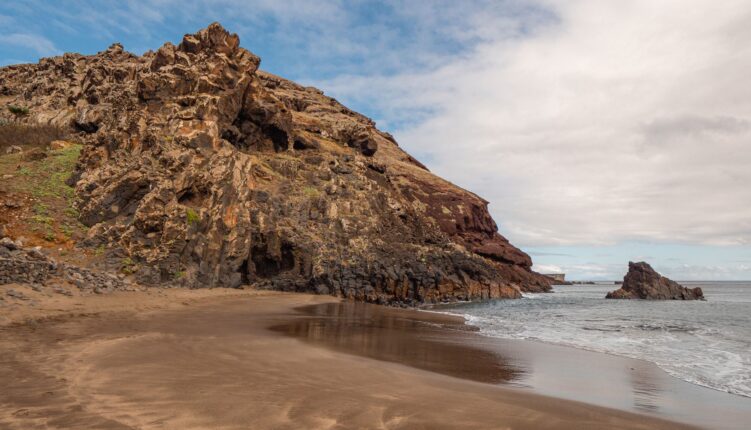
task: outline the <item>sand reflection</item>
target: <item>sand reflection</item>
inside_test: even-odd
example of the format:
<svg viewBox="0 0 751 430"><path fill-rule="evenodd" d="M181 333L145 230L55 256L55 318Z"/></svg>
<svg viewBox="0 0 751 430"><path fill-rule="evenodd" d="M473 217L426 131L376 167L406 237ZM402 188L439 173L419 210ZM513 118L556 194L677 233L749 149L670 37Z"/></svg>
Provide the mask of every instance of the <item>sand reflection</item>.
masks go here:
<svg viewBox="0 0 751 430"><path fill-rule="evenodd" d="M635 409L650 413L657 413L660 409L660 404L664 396L664 391L660 385L660 378L655 377L654 373L660 370L641 362L637 363L629 374L631 383Z"/></svg>
<svg viewBox="0 0 751 430"><path fill-rule="evenodd" d="M507 383L516 381L524 377L525 371L518 363L512 363L496 352L473 347L465 342L465 338L473 335L461 321L434 314L414 312L414 316L405 317L404 312L378 306L358 303L332 303L298 308L306 316L286 324L274 326L272 330L344 352L385 361L396 362L424 370L485 383Z"/></svg>

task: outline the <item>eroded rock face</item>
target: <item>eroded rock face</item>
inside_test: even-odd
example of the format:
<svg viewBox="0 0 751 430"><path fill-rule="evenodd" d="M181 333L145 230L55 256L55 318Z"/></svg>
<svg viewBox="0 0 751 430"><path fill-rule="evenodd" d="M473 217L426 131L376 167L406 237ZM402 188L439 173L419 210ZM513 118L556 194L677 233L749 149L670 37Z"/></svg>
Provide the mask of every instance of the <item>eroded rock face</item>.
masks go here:
<svg viewBox="0 0 751 430"><path fill-rule="evenodd" d="M645 262L629 262L629 271L625 277L621 288L607 294L605 298L614 299L638 299L661 300L693 300L704 299L702 290L698 287L691 289L684 287L673 281L657 273L650 265Z"/></svg>
<svg viewBox="0 0 751 430"><path fill-rule="evenodd" d="M69 126L79 131L86 146L73 179L82 222L91 227L88 242L92 246L104 245L127 256L139 281L156 284L173 283L194 287L237 286L246 283L282 290L311 291L382 303L408 303L519 296L521 291L549 291L549 279L530 271L531 259L500 235L483 199L439 178L398 147L392 136L377 129L371 120L344 107L315 88L305 87L258 70L260 59L239 46L239 38L216 23L174 45L169 43L140 57L126 52L117 44L92 57L72 54L42 60L37 64L0 68L0 94L4 101L29 107L34 120Z"/></svg>

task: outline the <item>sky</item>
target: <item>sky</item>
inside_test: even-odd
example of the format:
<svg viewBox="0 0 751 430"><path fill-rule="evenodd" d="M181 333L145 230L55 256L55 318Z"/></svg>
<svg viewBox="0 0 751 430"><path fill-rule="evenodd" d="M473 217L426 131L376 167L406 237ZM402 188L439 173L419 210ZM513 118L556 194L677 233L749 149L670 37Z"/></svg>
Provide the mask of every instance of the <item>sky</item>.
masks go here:
<svg viewBox="0 0 751 430"><path fill-rule="evenodd" d="M263 58L260 68L321 90L374 119L380 129L393 133L401 146L441 176L485 198L502 234L532 256L537 271L566 273L570 280L615 280L625 275L628 261L648 261L662 274L680 280L751 280L751 38L751 2L744 0L564 0L422 1L252 0L52 1L28 0L0 3L0 65L29 62L65 52L97 53L116 41L138 55L218 21L241 37L241 45Z"/></svg>

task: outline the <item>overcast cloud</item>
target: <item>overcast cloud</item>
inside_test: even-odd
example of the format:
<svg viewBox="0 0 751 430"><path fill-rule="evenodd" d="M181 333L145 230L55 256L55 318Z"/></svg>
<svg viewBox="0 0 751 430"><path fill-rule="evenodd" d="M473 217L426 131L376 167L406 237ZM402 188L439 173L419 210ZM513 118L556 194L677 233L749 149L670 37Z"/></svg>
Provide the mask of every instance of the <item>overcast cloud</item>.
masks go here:
<svg viewBox="0 0 751 430"><path fill-rule="evenodd" d="M13 33L11 34L4 34L0 35L0 43L4 44L13 45L21 48L34 50L32 51L41 56L48 55L54 55L57 51L53 43L47 39L41 36L33 34Z"/></svg>
<svg viewBox="0 0 751 430"><path fill-rule="evenodd" d="M395 121L405 110L431 111L422 121L398 129L397 136L405 147L428 157L432 170L474 191L492 202L491 208L502 229L514 242L527 246L562 244L607 244L627 240L639 240L728 245L751 243L751 86L745 84L751 71L751 3L744 1L651 1L607 2L594 0L545 3L558 19L523 38L500 37L480 43L469 54L452 59L435 70L393 76L341 77L322 85L346 97L384 102L385 122Z"/></svg>

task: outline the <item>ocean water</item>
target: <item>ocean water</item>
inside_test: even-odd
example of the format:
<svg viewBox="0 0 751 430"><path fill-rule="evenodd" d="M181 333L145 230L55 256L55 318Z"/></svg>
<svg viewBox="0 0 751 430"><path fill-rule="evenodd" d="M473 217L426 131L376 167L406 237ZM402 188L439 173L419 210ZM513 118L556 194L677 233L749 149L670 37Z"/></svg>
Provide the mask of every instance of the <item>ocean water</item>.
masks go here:
<svg viewBox="0 0 751 430"><path fill-rule="evenodd" d="M442 311L463 315L470 324L477 326L482 334L493 337L532 340L569 346L650 361L674 376L691 383L751 398L751 282L682 282L685 287L702 287L707 301L678 302L674 301L606 300L604 294L619 287L611 284L556 286L553 294L530 294L519 300L507 300L479 303L464 303L442 308Z"/></svg>

